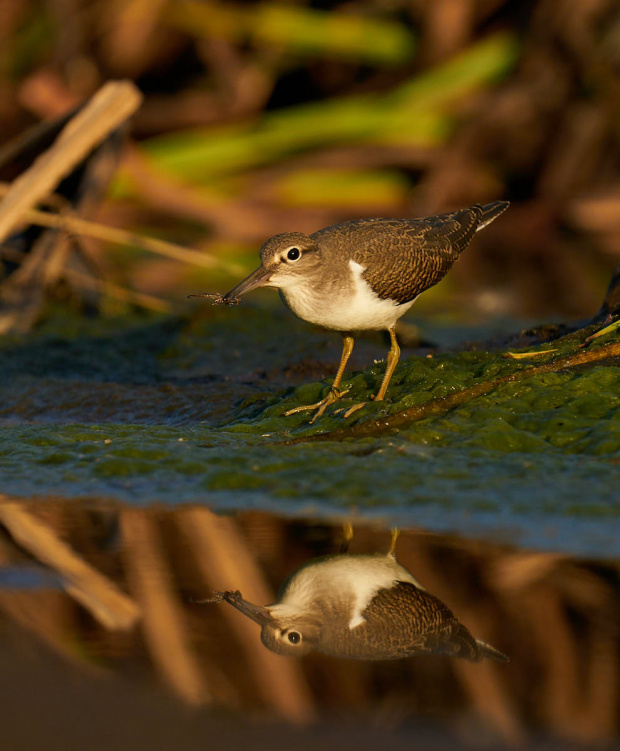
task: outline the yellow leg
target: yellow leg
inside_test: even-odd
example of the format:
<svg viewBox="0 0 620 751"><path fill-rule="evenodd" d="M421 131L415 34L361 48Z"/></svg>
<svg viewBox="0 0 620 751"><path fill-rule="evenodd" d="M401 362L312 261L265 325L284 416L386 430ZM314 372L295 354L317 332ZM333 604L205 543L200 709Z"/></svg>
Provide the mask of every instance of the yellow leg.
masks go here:
<svg viewBox="0 0 620 751"><path fill-rule="evenodd" d="M394 329L389 329L391 344L390 350L387 357L387 362L386 369L383 380L378 393L375 398L375 401L380 401L384 399L387 389L396 366L400 357L400 350Z"/></svg>
<svg viewBox="0 0 620 751"><path fill-rule="evenodd" d="M400 357L400 348L393 328L388 329L391 341L390 349L387 358L386 370L379 390L377 394L374 398L374 401L380 401L384 399L389 384L396 366ZM344 413L344 419L363 407L366 403L361 403L355 405Z"/></svg>
<svg viewBox="0 0 620 751"><path fill-rule="evenodd" d="M354 346L354 340L352 336L347 335L343 337L343 346L340 364L331 388L327 396L323 399L315 404L296 407L284 413L287 416L303 411L312 410L318 410L310 422L314 423L325 411L328 406L349 391L339 391L339 387L344 373L345 368Z"/></svg>
<svg viewBox="0 0 620 751"><path fill-rule="evenodd" d="M388 555L395 558L395 552L397 540L399 536L400 532L399 528L395 527L391 529L391 540Z"/></svg>
<svg viewBox="0 0 620 751"><path fill-rule="evenodd" d="M340 549L341 554L347 553L349 548L350 543L353 538L354 534L353 525L348 521L343 523L343 538Z"/></svg>

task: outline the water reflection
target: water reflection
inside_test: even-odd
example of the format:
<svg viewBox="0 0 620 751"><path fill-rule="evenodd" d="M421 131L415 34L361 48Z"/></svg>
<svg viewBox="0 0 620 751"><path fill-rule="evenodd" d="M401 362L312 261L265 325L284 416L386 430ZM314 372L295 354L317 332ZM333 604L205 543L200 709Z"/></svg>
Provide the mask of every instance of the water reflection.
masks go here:
<svg viewBox="0 0 620 751"><path fill-rule="evenodd" d="M475 664L447 656L415 657L388 662L342 660L314 652L300 659L285 659L261 646L256 623L232 607L198 605L195 601L214 591L241 591L248 603L275 603L275 591L294 570L311 571L313 558L337 553L342 539L342 526L286 519L250 511L233 517L218 517L203 507L137 509L102 504L54 502L24 504L0 501L0 625L18 629L48 647L85 674L83 692L93 691L101 671L117 677L131 694L162 683L186 703L229 708L301 721L353 713L365 722L399 724L418 718L434 719L456 732L474 728L515 742L546 735L590 742L618 739L619 675L618 565L608 562L600 563L403 530L398 542L398 562L419 581L444 617L452 610L464 630L432 645L431 651L444 651L465 642L472 648L471 633L511 656L509 665L486 660ZM357 523L350 553L366 562L386 561L390 531ZM56 695L58 680L44 671L36 677L38 690ZM327 651L354 657L339 636ZM33 577L33 560L54 575L51 579ZM12 658L28 665L28 639Z"/></svg>
<svg viewBox="0 0 620 751"><path fill-rule="evenodd" d="M342 554L322 557L309 561L287 579L275 604L265 607L244 600L239 591L218 593L207 602L225 601L261 626L261 642L278 655L302 656L314 651L335 657L366 660L389 660L421 655L444 654L478 662L484 657L508 662L506 656L482 640L477 640L442 601L425 590L412 574L396 561L395 548L398 531L394 529L388 554Z"/></svg>

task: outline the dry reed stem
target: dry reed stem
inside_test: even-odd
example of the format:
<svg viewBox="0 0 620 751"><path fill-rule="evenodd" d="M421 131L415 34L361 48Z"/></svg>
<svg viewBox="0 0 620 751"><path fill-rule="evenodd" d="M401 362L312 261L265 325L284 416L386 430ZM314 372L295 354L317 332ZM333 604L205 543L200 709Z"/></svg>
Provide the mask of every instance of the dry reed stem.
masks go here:
<svg viewBox="0 0 620 751"><path fill-rule="evenodd" d="M15 226L23 221L25 212L32 208L44 197L51 193L62 178L69 174L91 151L135 112L141 101L141 94L129 80L106 83L77 114L65 126L52 146L34 161L31 167L16 179L0 205L0 244L4 241Z"/></svg>
<svg viewBox="0 0 620 751"><path fill-rule="evenodd" d="M124 509L121 514L121 525L125 563L131 589L140 603L143 611L142 626L152 659L164 679L181 698L191 705L199 705L208 702L211 697L192 650L180 600L175 590L172 576L166 562L162 540L153 515L141 510Z"/></svg>
<svg viewBox="0 0 620 751"><path fill-rule="evenodd" d="M176 516L177 523L192 550L197 566L208 591L240 590L244 598L259 604L273 602L273 595L233 520L217 516L205 508L185 509ZM226 618L231 630L235 635L239 648L245 655L252 675L267 704L287 719L295 721L307 721L314 716L312 702L305 678L297 661L283 659L267 650L260 641L258 627L245 616L224 604L220 606L222 617Z"/></svg>
<svg viewBox="0 0 620 751"><path fill-rule="evenodd" d="M132 246L159 255L205 268L229 268L227 264L218 259L195 250L166 241L141 235L81 218L65 211L61 214L55 214L34 209L26 209L22 214L22 221L31 224L61 230L71 234L85 236L111 243ZM0 183L0 195L7 195L10 190L10 185ZM55 198L55 194L43 198L47 204ZM231 266L231 270L238 271L238 266Z"/></svg>
<svg viewBox="0 0 620 751"><path fill-rule="evenodd" d="M0 494L0 520L17 544L43 563L53 569L62 576L65 588L70 595L81 604L105 627L112 630L126 630L131 628L139 618L140 612L135 602L125 594L121 592L113 582L93 568L79 556L46 525L25 509L22 504L11 500L6 496Z"/></svg>
<svg viewBox="0 0 620 751"><path fill-rule="evenodd" d="M59 215L42 212L31 209L23 213L23 219L33 224L59 229L74 234L81 235L117 244L132 246L156 254L197 266L211 269L225 267L224 263L218 259L191 249L166 241L155 238L142 236L128 231L85 220L73 215L65 214Z"/></svg>

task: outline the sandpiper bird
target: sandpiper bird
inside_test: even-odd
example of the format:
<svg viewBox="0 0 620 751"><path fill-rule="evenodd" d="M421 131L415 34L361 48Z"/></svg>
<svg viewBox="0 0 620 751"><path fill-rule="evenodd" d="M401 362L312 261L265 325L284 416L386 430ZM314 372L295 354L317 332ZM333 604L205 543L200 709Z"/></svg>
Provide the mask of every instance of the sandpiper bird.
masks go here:
<svg viewBox="0 0 620 751"><path fill-rule="evenodd" d="M385 374L374 401L383 400L400 355L395 329L396 322L411 307L418 296L443 278L477 232L498 217L508 206L509 202L499 201L482 206L477 205L451 213L420 219L365 219L333 225L309 235L293 232L276 235L265 242L260 250L262 265L222 298L225 304L261 286L277 287L292 312L307 322L342 332L344 340L340 363L329 394L317 403L290 409L286 415L306 410L316 410L312 423L335 401L347 391L339 392L341 380L354 343L353 333L364 330L388 330L391 341ZM364 404L360 404L347 410L346 417Z"/></svg>
<svg viewBox="0 0 620 751"><path fill-rule="evenodd" d="M222 592L205 602L226 601L262 627L261 640L266 647L279 654L300 656L315 651L336 657L366 660L388 660L426 654L446 654L476 662L486 657L502 661L509 660L506 656L485 642L476 639L443 602L425 590L394 557L394 538L389 554L341 554L314 559L294 573L285 583L276 603L266 607L253 604L243 599L239 592Z"/></svg>

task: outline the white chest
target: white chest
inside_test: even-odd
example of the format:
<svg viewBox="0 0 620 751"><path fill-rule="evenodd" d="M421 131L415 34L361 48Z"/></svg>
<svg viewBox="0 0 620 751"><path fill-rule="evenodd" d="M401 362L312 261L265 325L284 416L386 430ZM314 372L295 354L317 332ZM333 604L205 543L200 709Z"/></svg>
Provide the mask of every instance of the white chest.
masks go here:
<svg viewBox="0 0 620 751"><path fill-rule="evenodd" d="M379 298L362 277L365 268L353 261L349 261L350 275L348 283L339 288L335 284L322 289L302 281L281 290L288 305L297 316L313 324L340 331L377 330L392 328L396 322L412 305L415 300L402 304L398 304L392 301Z"/></svg>

